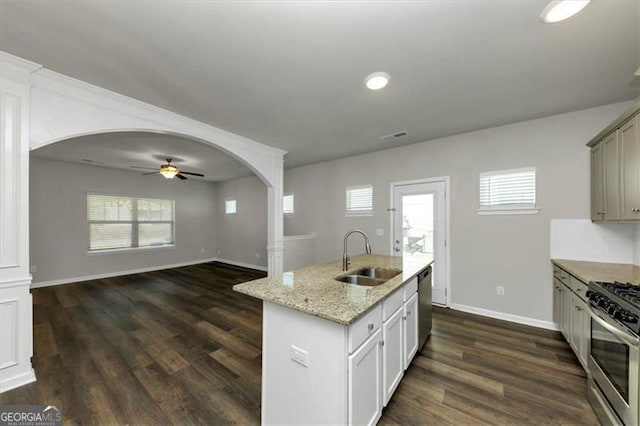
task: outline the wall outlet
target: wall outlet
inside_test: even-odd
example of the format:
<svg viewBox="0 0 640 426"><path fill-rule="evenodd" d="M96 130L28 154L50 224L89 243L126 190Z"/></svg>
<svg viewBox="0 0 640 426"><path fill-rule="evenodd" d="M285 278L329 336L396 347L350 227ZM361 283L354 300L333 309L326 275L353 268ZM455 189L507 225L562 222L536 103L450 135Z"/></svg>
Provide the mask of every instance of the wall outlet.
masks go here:
<svg viewBox="0 0 640 426"><path fill-rule="evenodd" d="M498 286L496 287L497 295L502 296L506 295L505 294L505 288L502 286Z"/></svg>
<svg viewBox="0 0 640 426"><path fill-rule="evenodd" d="M308 367L308 355L307 351L304 350L297 347L293 345L291 345L290 352L290 356L293 361L298 363L305 367Z"/></svg>
<svg viewBox="0 0 640 426"><path fill-rule="evenodd" d="M217 253L217 255L221 255L221 250L218 250Z"/></svg>
<svg viewBox="0 0 640 426"><path fill-rule="evenodd" d="M33 273L37 272L37 268L36 265L31 265L30 268L30 273Z"/></svg>
<svg viewBox="0 0 640 426"><path fill-rule="evenodd" d="M376 230L376 234L379 238L380 237L384 236L384 229L378 229Z"/></svg>
<svg viewBox="0 0 640 426"><path fill-rule="evenodd" d="M201 248L200 252L203 253L205 253L205 249L203 248Z"/></svg>
<svg viewBox="0 0 640 426"><path fill-rule="evenodd" d="M260 253L256 252L255 255L256 259L260 259L261 256Z"/></svg>

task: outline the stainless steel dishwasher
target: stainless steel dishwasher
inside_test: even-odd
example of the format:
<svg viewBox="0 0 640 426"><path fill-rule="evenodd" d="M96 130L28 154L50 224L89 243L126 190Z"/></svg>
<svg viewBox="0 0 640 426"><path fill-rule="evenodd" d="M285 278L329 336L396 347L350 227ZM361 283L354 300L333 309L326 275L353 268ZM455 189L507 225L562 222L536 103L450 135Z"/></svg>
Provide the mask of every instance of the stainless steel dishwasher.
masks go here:
<svg viewBox="0 0 640 426"><path fill-rule="evenodd" d="M419 344L418 349L420 351L431 333L432 327L432 267L429 266L418 274L418 302L419 308L418 319L419 323L418 330L418 339Z"/></svg>

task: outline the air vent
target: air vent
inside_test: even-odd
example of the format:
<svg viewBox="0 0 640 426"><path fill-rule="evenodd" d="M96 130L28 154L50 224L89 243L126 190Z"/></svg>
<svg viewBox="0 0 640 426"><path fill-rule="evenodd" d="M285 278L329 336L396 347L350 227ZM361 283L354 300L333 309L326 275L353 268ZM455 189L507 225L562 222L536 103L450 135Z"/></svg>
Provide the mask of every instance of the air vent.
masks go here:
<svg viewBox="0 0 640 426"><path fill-rule="evenodd" d="M396 132L391 134L380 137L383 141L393 141L400 140L404 139L408 137L408 132L403 130L403 131Z"/></svg>

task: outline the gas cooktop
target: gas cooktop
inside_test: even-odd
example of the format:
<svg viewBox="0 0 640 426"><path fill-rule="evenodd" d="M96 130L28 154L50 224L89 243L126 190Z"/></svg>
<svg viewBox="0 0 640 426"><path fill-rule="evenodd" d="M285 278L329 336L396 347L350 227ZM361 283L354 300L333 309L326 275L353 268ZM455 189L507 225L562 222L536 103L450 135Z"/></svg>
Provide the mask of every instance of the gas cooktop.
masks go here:
<svg viewBox="0 0 640 426"><path fill-rule="evenodd" d="M589 291L586 293L591 305L597 308L626 327L637 335L640 335L640 286L636 286L629 283L615 282L607 282L595 281L589 283Z"/></svg>

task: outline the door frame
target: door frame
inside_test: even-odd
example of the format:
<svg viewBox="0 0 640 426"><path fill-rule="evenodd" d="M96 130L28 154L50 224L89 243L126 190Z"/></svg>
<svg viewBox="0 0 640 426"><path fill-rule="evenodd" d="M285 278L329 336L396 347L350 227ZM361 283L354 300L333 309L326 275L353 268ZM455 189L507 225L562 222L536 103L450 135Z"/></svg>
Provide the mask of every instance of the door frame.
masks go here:
<svg viewBox="0 0 640 426"><path fill-rule="evenodd" d="M444 306L450 307L452 298L450 274L451 269L450 228L450 176L439 176L441 177L424 178L390 183L390 200L389 217L389 254L394 257L394 238L393 234L394 230L394 191L396 187L409 185L435 183L438 182L444 182L445 186L445 192L444 196L445 200L444 206L445 212L444 216L445 226L445 255L447 259L445 270L445 280L446 302Z"/></svg>

